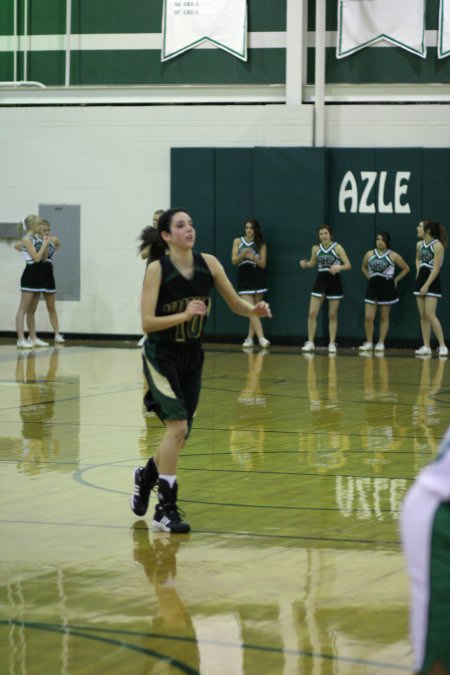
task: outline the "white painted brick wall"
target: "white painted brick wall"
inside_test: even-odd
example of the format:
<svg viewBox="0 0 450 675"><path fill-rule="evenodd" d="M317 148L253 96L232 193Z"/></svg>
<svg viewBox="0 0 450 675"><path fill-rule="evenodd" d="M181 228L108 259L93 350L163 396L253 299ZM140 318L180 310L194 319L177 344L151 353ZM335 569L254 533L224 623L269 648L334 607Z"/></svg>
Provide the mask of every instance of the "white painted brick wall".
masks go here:
<svg viewBox="0 0 450 675"><path fill-rule="evenodd" d="M139 297L145 266L136 253L136 238L141 228L150 223L154 209L169 207L170 181L170 147L189 147L312 146L313 105L291 108L281 105L263 106L196 106L53 107L0 107L0 221L18 221L28 213L37 211L39 203L81 204L81 300L77 302L58 302L61 331L69 333L112 334L140 334ZM326 108L326 137L328 145L338 147L379 146L450 147L450 118L448 105L333 105ZM0 239L0 331L12 331L19 298L18 284L23 267L23 258L9 245ZM37 314L38 331L51 330L43 303Z"/></svg>

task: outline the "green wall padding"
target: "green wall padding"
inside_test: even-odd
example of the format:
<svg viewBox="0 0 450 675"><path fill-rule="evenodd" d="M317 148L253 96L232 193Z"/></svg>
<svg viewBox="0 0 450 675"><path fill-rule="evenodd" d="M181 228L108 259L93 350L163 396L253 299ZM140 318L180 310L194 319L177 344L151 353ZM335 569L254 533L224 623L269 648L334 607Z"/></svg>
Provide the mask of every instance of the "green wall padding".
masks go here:
<svg viewBox="0 0 450 675"><path fill-rule="evenodd" d="M198 148L194 149L171 149L171 202L170 206L184 208L191 214L197 234L196 243L196 250L214 253L216 248L215 227L215 150L206 148ZM212 311L207 324L207 333L216 334L215 321L217 303L213 301Z"/></svg>
<svg viewBox="0 0 450 675"><path fill-rule="evenodd" d="M364 335L364 299L367 282L360 269L365 252L374 246L375 236L379 230L388 230L392 238L392 247L401 254L411 267L411 273L399 285L400 302L392 308L389 338L398 344L403 340L420 342L420 328L413 290L415 274L416 227L422 217L438 219L448 226L448 177L450 173L450 150L431 150L419 148L353 148L349 149L277 148L255 148L241 149L172 149L172 194L189 196L192 213L205 202L209 210L200 218L194 218L198 233L199 248L217 255L234 284L237 273L230 260L233 238L242 234L245 218L254 217L260 221L268 244L268 296L275 319L266 322L266 334L276 340L301 341L305 336L310 294L316 271L299 269L299 258L309 258L319 224L328 223L334 228L335 239L343 245L352 263L352 270L342 273L344 296L340 309L338 338L360 342ZM215 335L245 337L247 320L232 315L217 298L215 322L208 325L208 331ZM442 271L444 295L438 309L445 333L450 338L450 315L445 290L450 284L448 261ZM339 200L342 183L350 170L354 181L353 200ZM325 305L318 323L317 338L326 341L328 329ZM202 180L201 159L205 158L204 172L209 167L207 180ZM188 166L195 167L186 180ZM214 165L214 179L209 178ZM350 211L353 203L357 212Z"/></svg>
<svg viewBox="0 0 450 675"><path fill-rule="evenodd" d="M366 251L373 247L376 234L379 230L387 230L391 233L393 250L397 250L407 261L410 266L415 257L416 235L416 226L422 215L422 149L347 149L343 150L333 149L330 154L330 172L331 178L328 199L330 206L330 221L334 227L337 239L343 244L352 264L352 270L343 274L345 298L340 310L340 335L363 336L364 296L366 281L361 272L362 259ZM359 200L361 200L366 181L362 180L360 175L362 171L377 172L378 177L366 200L370 204L375 203L377 213L350 213L350 202L346 202L347 212L339 213L339 186L349 168L357 179ZM412 292L414 271L399 284L399 294L402 301L392 309L391 337L413 338L417 334L415 302ZM380 187L379 174L383 171L387 172L383 201L387 203L393 201L396 171L412 171L408 189L408 200L411 210L411 215L382 214L378 212L378 203ZM408 323L407 317L414 316L414 321Z"/></svg>
<svg viewBox="0 0 450 675"><path fill-rule="evenodd" d="M231 264L231 252L233 239L243 234L243 221L247 218L256 217L253 186L254 164L254 149L216 149L215 154L215 209L216 255L224 266L226 272L234 285L238 269ZM226 306L220 295L216 294L215 303L217 308L216 317L215 332L221 334L239 334L246 330L247 322L245 318L239 317L232 313Z"/></svg>
<svg viewBox="0 0 450 675"><path fill-rule="evenodd" d="M255 148L255 168L254 189L258 215L267 237L269 258L267 273L269 288L268 298L274 308L274 319L267 323L267 335L282 335L292 337L304 333L306 329L306 316L312 280L307 272L299 267L300 258L308 256L317 224L326 220L326 202L323 198L324 187L327 182L327 150L306 148Z"/></svg>

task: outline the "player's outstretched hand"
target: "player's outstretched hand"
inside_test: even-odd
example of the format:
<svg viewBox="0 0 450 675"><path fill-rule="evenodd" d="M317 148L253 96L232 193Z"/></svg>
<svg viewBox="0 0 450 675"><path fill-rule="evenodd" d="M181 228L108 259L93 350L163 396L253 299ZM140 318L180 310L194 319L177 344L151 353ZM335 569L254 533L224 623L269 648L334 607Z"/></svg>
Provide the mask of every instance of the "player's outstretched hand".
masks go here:
<svg viewBox="0 0 450 675"><path fill-rule="evenodd" d="M268 302L260 301L252 308L251 313L253 315L262 318L266 317L268 318L272 318L272 314Z"/></svg>

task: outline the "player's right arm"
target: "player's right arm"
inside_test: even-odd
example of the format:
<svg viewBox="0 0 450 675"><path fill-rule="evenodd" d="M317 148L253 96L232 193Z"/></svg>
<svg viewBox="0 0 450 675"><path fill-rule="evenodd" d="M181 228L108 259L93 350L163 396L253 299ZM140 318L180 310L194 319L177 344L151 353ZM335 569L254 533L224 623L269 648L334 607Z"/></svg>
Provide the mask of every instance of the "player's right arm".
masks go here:
<svg viewBox="0 0 450 675"><path fill-rule="evenodd" d="M249 317L253 316L260 317L266 317L271 318L271 312L268 303L261 301L254 305L241 298L236 292L227 276L223 267L216 257L210 254L203 253L202 255L210 270L212 276L214 280L214 284L231 310L238 315Z"/></svg>
<svg viewBox="0 0 450 675"><path fill-rule="evenodd" d="M189 302L186 308L183 312L162 316L155 315L158 298L161 282L161 265L158 259L147 267L142 290L141 301L141 318L143 330L146 334L165 330L173 327L188 321L195 315L202 316L206 315L207 309L205 303L200 300L193 300Z"/></svg>

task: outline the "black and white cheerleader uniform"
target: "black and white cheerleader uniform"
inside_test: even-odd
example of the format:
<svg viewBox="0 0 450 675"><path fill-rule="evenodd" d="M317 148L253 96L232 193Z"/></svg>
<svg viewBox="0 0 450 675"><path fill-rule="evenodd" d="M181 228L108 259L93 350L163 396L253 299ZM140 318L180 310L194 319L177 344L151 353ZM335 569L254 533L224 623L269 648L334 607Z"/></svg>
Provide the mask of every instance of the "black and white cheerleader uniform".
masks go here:
<svg viewBox="0 0 450 675"><path fill-rule="evenodd" d="M173 265L169 255L164 255L159 260L162 274L155 316L165 316L183 312L191 300L202 300L208 309L206 316L193 316L190 321L179 324L169 329L148 333L143 349L144 373L150 390L143 399L148 411L154 411L163 420L187 420L190 428L200 395L201 377L204 355L201 345L205 323L211 307L210 293L213 287L213 277L206 262L201 254L194 252L194 277L188 280Z"/></svg>
<svg viewBox="0 0 450 675"><path fill-rule="evenodd" d="M21 277L20 284L20 290L26 292L44 292L45 288L42 269L42 262L35 262L26 247L22 246L21 251L26 263L25 269ZM33 246L38 253L43 243L42 239L36 235L28 234L23 238L30 240Z"/></svg>
<svg viewBox="0 0 450 675"><path fill-rule="evenodd" d="M238 264L238 277L237 282L239 295L248 294L258 294L267 292L267 288L265 278L265 270L257 266L256 261L245 258ZM238 249L238 255L241 255L247 251L250 251L259 257L259 255L254 241L249 242L242 236Z"/></svg>
<svg viewBox="0 0 450 675"><path fill-rule="evenodd" d="M376 247L368 261L368 267L369 279L366 292L365 303L369 304L388 305L397 303L399 299L394 280L395 272L395 265L390 256L392 250L387 250L380 254Z"/></svg>
<svg viewBox="0 0 450 675"><path fill-rule="evenodd" d="M334 275L329 271L332 265L341 265L342 261L335 249L339 242L333 242L326 250L320 242L319 249L316 255L317 259L318 272L311 294L312 296L320 298L325 294L326 300L339 300L343 298L343 291L342 284L339 273Z"/></svg>
<svg viewBox="0 0 450 675"><path fill-rule="evenodd" d="M434 239L427 244L423 240L418 252L419 262L419 272L415 282L414 295L419 296L421 288L427 280L431 272L434 268L435 262L435 256L434 245L440 240ZM438 275L431 284L426 292L425 297L432 297L441 298L442 296L440 274Z"/></svg>
<svg viewBox="0 0 450 675"><path fill-rule="evenodd" d="M43 282L45 289L44 293L56 293L56 287L54 275L54 269L53 260L56 250L56 248L52 241L50 241L47 246L47 258L42 263L42 267L41 269Z"/></svg>

